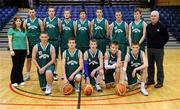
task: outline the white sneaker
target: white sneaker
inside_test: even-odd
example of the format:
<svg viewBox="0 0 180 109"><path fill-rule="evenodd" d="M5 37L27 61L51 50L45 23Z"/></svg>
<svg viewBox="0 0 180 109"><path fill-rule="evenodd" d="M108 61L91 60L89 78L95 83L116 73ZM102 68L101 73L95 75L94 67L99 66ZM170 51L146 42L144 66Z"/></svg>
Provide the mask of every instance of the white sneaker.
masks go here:
<svg viewBox="0 0 180 109"><path fill-rule="evenodd" d="M23 82L21 82L20 85L23 86L26 84Z"/></svg>
<svg viewBox="0 0 180 109"><path fill-rule="evenodd" d="M23 80L25 81L29 81L30 79L30 73L29 75L28 73L24 75Z"/></svg>
<svg viewBox="0 0 180 109"><path fill-rule="evenodd" d="M102 89L99 84L96 84L95 87L98 92L102 92Z"/></svg>
<svg viewBox="0 0 180 109"><path fill-rule="evenodd" d="M74 88L75 92L79 92L80 91L79 88L78 84L75 83Z"/></svg>
<svg viewBox="0 0 180 109"><path fill-rule="evenodd" d="M17 87L19 85L17 83L13 83L12 85L13 87Z"/></svg>
<svg viewBox="0 0 180 109"><path fill-rule="evenodd" d="M144 96L148 96L148 93L146 89L145 88L141 88L140 90L141 92Z"/></svg>
<svg viewBox="0 0 180 109"><path fill-rule="evenodd" d="M51 87L48 85L46 85L45 95L50 95L51 93Z"/></svg>

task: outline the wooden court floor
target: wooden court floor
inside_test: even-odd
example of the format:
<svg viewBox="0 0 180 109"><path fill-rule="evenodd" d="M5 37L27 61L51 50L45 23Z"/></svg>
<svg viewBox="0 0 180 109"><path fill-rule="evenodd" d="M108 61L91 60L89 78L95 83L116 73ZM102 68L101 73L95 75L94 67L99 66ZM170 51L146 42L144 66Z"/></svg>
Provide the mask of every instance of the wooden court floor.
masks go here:
<svg viewBox="0 0 180 109"><path fill-rule="evenodd" d="M132 91L128 91L125 96L118 96L114 94L114 89L105 89L103 83L102 86L104 90L102 93L94 92L92 96L88 97L82 94L81 99L81 109L179 109L180 107L180 69L179 71L180 65L180 49L165 49L164 66L165 73L165 77L164 88L156 89L152 86L147 87L148 93L149 91L149 96L143 96L139 91L138 87ZM61 89L62 85L62 80L56 81L53 84L52 96L45 96L43 92L40 90L38 81L37 76L36 69L33 64L31 72L31 80L27 82L26 81L24 86L19 86L16 88L11 87L9 78L12 65L10 55L8 51L0 51L0 109L77 109L77 93L73 93L72 95L68 96L64 96ZM60 68L61 64L59 60L58 69L58 73L60 77L61 75ZM25 73L25 68L24 71Z"/></svg>

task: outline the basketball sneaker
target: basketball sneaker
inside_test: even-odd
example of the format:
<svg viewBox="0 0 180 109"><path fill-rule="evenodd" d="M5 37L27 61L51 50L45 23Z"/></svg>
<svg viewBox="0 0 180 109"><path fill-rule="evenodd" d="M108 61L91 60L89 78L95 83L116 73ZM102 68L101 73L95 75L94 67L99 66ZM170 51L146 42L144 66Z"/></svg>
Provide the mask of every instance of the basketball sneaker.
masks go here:
<svg viewBox="0 0 180 109"><path fill-rule="evenodd" d="M45 95L50 95L51 93L51 87L48 85L46 85Z"/></svg>
<svg viewBox="0 0 180 109"><path fill-rule="evenodd" d="M148 96L148 93L146 89L145 88L141 88L140 90L141 92L144 96Z"/></svg>
<svg viewBox="0 0 180 109"><path fill-rule="evenodd" d="M13 83L12 85L13 87L17 87L19 85L17 83Z"/></svg>
<svg viewBox="0 0 180 109"><path fill-rule="evenodd" d="M29 81L30 79L30 74L26 73L24 76L23 80L25 81Z"/></svg>
<svg viewBox="0 0 180 109"><path fill-rule="evenodd" d="M95 87L97 91L98 92L102 92L102 89L99 84L96 84Z"/></svg>
<svg viewBox="0 0 180 109"><path fill-rule="evenodd" d="M75 92L79 92L80 90L79 91L79 86L76 82L74 85L74 88Z"/></svg>

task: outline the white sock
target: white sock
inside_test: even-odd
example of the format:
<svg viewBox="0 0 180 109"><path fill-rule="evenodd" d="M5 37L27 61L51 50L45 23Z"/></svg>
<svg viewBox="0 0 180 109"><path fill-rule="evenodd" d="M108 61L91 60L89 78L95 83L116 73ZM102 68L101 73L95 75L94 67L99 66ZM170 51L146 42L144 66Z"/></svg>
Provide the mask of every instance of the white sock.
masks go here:
<svg viewBox="0 0 180 109"><path fill-rule="evenodd" d="M30 72L27 72L27 75L30 75Z"/></svg>
<svg viewBox="0 0 180 109"><path fill-rule="evenodd" d="M144 85L145 87L145 82L141 82L141 88L145 88Z"/></svg>

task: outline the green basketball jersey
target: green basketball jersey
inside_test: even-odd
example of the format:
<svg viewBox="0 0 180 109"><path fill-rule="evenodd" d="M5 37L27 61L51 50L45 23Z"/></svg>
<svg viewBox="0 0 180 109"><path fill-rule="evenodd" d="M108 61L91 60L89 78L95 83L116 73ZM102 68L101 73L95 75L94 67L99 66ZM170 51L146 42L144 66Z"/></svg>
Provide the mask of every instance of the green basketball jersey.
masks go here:
<svg viewBox="0 0 180 109"><path fill-rule="evenodd" d="M77 47L88 47L89 45L89 33L90 33L88 20L86 20L82 22L79 20L77 20L77 26L76 39Z"/></svg>
<svg viewBox="0 0 180 109"><path fill-rule="evenodd" d="M36 18L32 21L29 17L26 21L26 30L27 34L26 32L29 41L31 45L34 45L40 41L39 37L40 35L40 29L39 20L41 19Z"/></svg>
<svg viewBox="0 0 180 109"><path fill-rule="evenodd" d="M75 50L72 54L68 49L64 51L66 61L65 68L66 72L66 76L69 77L79 66L79 62L80 50L76 49Z"/></svg>
<svg viewBox="0 0 180 109"><path fill-rule="evenodd" d="M106 37L106 28L105 30L106 26L106 19L103 18L100 22L97 18L95 20L94 18L93 32L93 37L96 39L105 39Z"/></svg>
<svg viewBox="0 0 180 109"><path fill-rule="evenodd" d="M63 46L67 48L68 46L67 47L68 40L70 37L74 37L74 27L73 20L69 19L71 20L67 21L63 20L62 23L62 29L61 33L62 43L61 42L62 46Z"/></svg>
<svg viewBox="0 0 180 109"><path fill-rule="evenodd" d="M90 70L92 68L97 68L100 64L100 60L99 62L100 58L99 60L100 54L100 50L97 49L95 54L94 55L90 49L88 50L87 51L87 57L89 58L87 58L89 65Z"/></svg>
<svg viewBox="0 0 180 109"><path fill-rule="evenodd" d="M109 49L107 53L108 53L108 65L112 65L116 63L117 61L118 56L117 53L114 54L113 55Z"/></svg>
<svg viewBox="0 0 180 109"><path fill-rule="evenodd" d="M48 34L49 36L49 40L58 40L59 38L59 29L58 25L59 19L56 17L55 17L52 19L51 20L48 16L46 19L45 17L45 30Z"/></svg>
<svg viewBox="0 0 180 109"><path fill-rule="evenodd" d="M112 37L112 41L118 41L120 43L127 43L126 34L125 27L125 23L123 20L121 23L117 23L116 20L114 23L113 21L113 26Z"/></svg>
<svg viewBox="0 0 180 109"><path fill-rule="evenodd" d="M140 21L137 25L133 20L131 27L131 34L132 42L137 41L135 42L139 42L141 38L143 35L143 22L141 19Z"/></svg>
<svg viewBox="0 0 180 109"><path fill-rule="evenodd" d="M40 67L44 67L45 65L51 61L51 47L52 45L48 43L45 48L43 48L41 43L39 43L35 46L37 46L37 52L36 56L37 62Z"/></svg>
<svg viewBox="0 0 180 109"><path fill-rule="evenodd" d="M129 61L127 67L127 71L131 71L131 72L136 68L142 65L142 61L141 50L139 50L137 58L135 58L135 57L132 53L132 51L131 51L127 54L129 54Z"/></svg>

